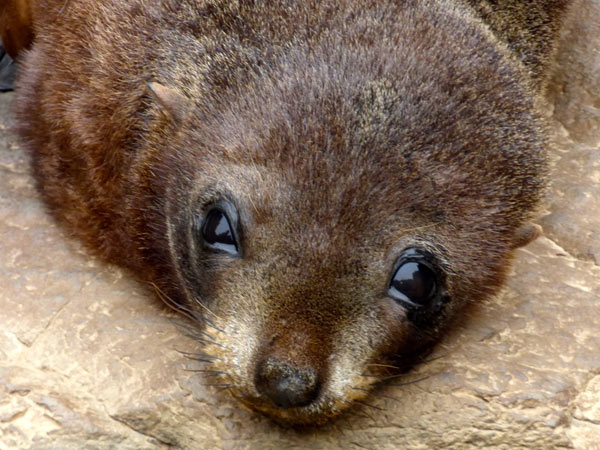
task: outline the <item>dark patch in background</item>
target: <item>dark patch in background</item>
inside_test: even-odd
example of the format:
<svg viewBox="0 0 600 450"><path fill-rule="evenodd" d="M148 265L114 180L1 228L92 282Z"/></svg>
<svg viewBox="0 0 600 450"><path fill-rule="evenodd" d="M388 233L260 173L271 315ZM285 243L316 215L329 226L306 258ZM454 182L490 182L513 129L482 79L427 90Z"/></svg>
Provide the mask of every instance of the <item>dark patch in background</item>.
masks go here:
<svg viewBox="0 0 600 450"><path fill-rule="evenodd" d="M15 76L16 69L16 65L12 59L5 51L0 39L0 92L12 90Z"/></svg>

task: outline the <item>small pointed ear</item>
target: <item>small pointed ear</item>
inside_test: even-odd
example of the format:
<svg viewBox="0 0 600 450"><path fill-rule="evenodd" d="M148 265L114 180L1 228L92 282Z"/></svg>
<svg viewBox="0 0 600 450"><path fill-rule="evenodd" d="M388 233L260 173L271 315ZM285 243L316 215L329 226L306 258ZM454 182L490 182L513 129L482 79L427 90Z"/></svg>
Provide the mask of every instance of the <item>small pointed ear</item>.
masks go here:
<svg viewBox="0 0 600 450"><path fill-rule="evenodd" d="M543 234L543 230L541 226L537 224L529 223L524 225L517 229L513 237L512 244L512 248L514 249L525 246L533 241L539 237Z"/></svg>
<svg viewBox="0 0 600 450"><path fill-rule="evenodd" d="M149 82L147 85L154 98L159 102L161 106L174 120L178 125L182 123L186 116L190 113L193 108L193 104L191 100L177 92L174 89L168 88L161 84L156 82Z"/></svg>

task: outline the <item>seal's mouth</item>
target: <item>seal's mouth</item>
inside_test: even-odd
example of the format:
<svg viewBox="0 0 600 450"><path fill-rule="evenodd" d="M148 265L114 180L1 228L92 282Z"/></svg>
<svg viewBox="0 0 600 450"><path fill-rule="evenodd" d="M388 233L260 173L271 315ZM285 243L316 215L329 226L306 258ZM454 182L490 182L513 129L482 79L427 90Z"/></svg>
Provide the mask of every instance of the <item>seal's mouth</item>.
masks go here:
<svg viewBox="0 0 600 450"><path fill-rule="evenodd" d="M239 324L235 329L232 325L214 324L210 321L207 331L196 330L203 335L196 338L204 344L201 352L187 355L190 359L201 362L207 385L219 387L234 398L238 404L252 411L261 413L275 422L285 426L321 426L357 406L375 407L366 399L375 390L405 375L415 362L415 356L422 355L423 348L419 351L396 354L399 359L388 357L392 352L390 348L383 346L370 351L351 352L351 345L344 345L345 352L335 347L301 345L315 341L308 339L292 339L289 345L281 346L286 341L282 336L276 339L262 340ZM288 333L286 337L301 336L301 333ZM390 346L397 347L393 341Z"/></svg>
<svg viewBox="0 0 600 450"><path fill-rule="evenodd" d="M271 356L255 365L254 383L238 385L235 380L227 375L229 386L228 392L244 406L253 411L262 413L282 425L293 426L322 425L340 415L367 397L382 375L375 375L381 365L375 364L373 370L356 371L352 374L345 373L344 377L336 375L335 366L325 370L326 375L322 376L313 368L297 366L288 361L284 362ZM365 373L374 372L370 376Z"/></svg>
<svg viewBox="0 0 600 450"><path fill-rule="evenodd" d="M281 334L269 334L269 340L256 335L256 326L244 325L250 322L218 323L209 322L206 331L198 329L197 333L203 333L197 339L203 344L202 352L188 356L202 363L209 385L221 387L246 408L263 414L276 422L289 426L323 425L366 398L380 379L385 366L381 363L385 356L384 348L375 351L358 347L358 351L350 345L330 346L321 344L324 340L317 335L308 333L310 327ZM346 342L346 338L338 334L340 342Z"/></svg>
<svg viewBox="0 0 600 450"><path fill-rule="evenodd" d="M276 405L270 400L262 396L256 396L248 395L235 388L228 390L234 398L247 408L253 411L258 412L283 425L314 426L322 425L337 417L350 408L354 403L354 401L359 400L367 396L368 390L360 391L353 391L359 394L357 398L337 398L326 392L319 395L319 397L309 404L303 406L285 407L281 407Z"/></svg>

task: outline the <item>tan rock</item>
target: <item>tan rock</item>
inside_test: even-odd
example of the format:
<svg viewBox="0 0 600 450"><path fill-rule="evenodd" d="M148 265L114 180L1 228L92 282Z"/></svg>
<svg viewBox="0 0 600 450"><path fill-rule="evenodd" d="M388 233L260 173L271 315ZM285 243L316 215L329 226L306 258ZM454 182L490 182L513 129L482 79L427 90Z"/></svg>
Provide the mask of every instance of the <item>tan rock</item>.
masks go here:
<svg viewBox="0 0 600 450"><path fill-rule="evenodd" d="M201 364L187 359L181 351L194 352L198 347L175 322L181 319L158 302L149 288L140 285L119 269L95 260L51 221L36 195L23 152L8 133L10 93L0 97L0 449L188 449L375 448L379 449L474 448L597 448L600 441L600 234L600 50L600 4L593 0L583 0L563 39L551 96L559 145L553 153L553 180L542 222L547 235L519 251L506 292L495 300L471 309L458 328L441 342L430 359L373 396L369 402L324 428L300 432L279 427L261 416L245 411L201 373L186 371L201 369Z"/></svg>

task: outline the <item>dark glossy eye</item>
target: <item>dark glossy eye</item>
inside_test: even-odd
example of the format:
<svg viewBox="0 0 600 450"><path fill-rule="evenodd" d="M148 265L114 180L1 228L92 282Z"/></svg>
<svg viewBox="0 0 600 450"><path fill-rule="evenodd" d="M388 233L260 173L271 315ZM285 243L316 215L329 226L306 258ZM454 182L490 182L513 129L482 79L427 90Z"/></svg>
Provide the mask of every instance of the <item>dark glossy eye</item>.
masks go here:
<svg viewBox="0 0 600 450"><path fill-rule="evenodd" d="M202 237L209 248L235 255L239 254L238 245L232 225L226 213L219 208L213 208L207 214L202 227Z"/></svg>
<svg viewBox="0 0 600 450"><path fill-rule="evenodd" d="M424 255L413 249L405 252L399 260L397 268L392 278L388 291L388 295L395 299L412 307L420 308L428 306L438 295L439 287L439 282L437 274L430 262L426 259Z"/></svg>

